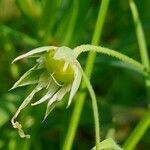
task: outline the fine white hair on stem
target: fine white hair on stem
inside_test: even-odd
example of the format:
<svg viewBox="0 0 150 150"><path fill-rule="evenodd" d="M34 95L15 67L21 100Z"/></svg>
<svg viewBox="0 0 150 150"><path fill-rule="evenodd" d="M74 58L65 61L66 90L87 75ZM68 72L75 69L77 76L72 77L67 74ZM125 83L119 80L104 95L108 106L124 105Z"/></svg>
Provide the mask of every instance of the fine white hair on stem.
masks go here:
<svg viewBox="0 0 150 150"><path fill-rule="evenodd" d="M75 57L77 58L81 53L89 51L94 52L95 52L106 55L112 57L113 57L122 61L133 66L134 66L134 68L142 72L146 69L145 68L144 65L143 65L137 61L121 53L111 49L99 46L89 45L91 44L87 44L85 45L81 45L77 47L74 49Z"/></svg>

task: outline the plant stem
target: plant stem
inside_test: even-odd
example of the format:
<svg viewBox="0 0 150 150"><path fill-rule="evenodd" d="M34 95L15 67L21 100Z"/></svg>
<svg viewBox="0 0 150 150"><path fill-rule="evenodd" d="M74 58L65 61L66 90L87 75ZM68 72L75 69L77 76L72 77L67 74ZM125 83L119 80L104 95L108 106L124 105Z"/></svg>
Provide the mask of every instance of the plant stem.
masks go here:
<svg viewBox="0 0 150 150"><path fill-rule="evenodd" d="M147 68L149 68L149 61L148 52L146 44L146 39L145 41L144 33L141 22L139 18L138 11L136 6L133 0L130 0L130 6L134 23L135 25L136 33L139 46L141 58L143 65ZM150 124L150 108L145 114L144 116L137 125L129 137L126 141L124 145L124 148L128 150L130 150L134 149L137 144L140 140L148 128ZM149 76L145 76L145 81L147 89L148 98L150 101L150 81Z"/></svg>
<svg viewBox="0 0 150 150"><path fill-rule="evenodd" d="M44 45L48 43L50 38L51 38L52 34L51 36L52 32L52 28L54 24L54 21L56 16L56 12L59 5L60 5L59 0L45 0L44 4L42 8L42 11L41 16L39 20L39 33L38 33L39 35L42 39L42 44Z"/></svg>
<svg viewBox="0 0 150 150"><path fill-rule="evenodd" d="M138 124L132 133L126 141L123 147L125 150L133 150L139 141L146 131L150 124L150 110L148 110Z"/></svg>
<svg viewBox="0 0 150 150"><path fill-rule="evenodd" d="M41 8L38 2L31 0L32 1L26 0L19 0L15 3L19 4L17 5L21 10L24 14L25 14L30 18L34 19L39 17L41 12Z"/></svg>
<svg viewBox="0 0 150 150"><path fill-rule="evenodd" d="M68 130L65 141L64 140L63 150L70 150L72 147L73 142L77 128L81 114L82 110L86 95L86 92L82 92L84 93L80 93L79 97L77 99L74 110L73 111L70 122L68 129ZM110 0L102 0L102 1L99 12L96 24L94 33L93 35L92 44L98 45L99 43L100 37L102 32L103 24L104 26L104 21L108 7L109 3ZM89 53L89 55L86 64L85 72L88 77L90 77L93 68L94 62L96 55L96 53ZM82 82L81 88L84 89L86 86L85 82Z"/></svg>
<svg viewBox="0 0 150 150"><path fill-rule="evenodd" d="M79 46L74 49L76 56L76 57L83 52L89 51L96 52L110 56L116 58L129 64L133 66L138 70L141 72L144 72L145 70L145 69L144 65L125 55L123 55L123 54L113 50L99 46L95 46L87 44L88 45L83 45Z"/></svg>
<svg viewBox="0 0 150 150"><path fill-rule="evenodd" d="M95 128L96 138L95 136L96 140L96 150L99 150L100 136L99 120L99 116L97 102L96 98L95 93L90 82L88 78L82 69L82 68L78 62L78 66L82 74L84 80L89 91L92 101L93 112L95 124Z"/></svg>
<svg viewBox="0 0 150 150"><path fill-rule="evenodd" d="M130 0L130 4L129 2L131 10L133 19L135 26L136 34L138 42L140 53L141 58L143 65L147 68L149 68L149 60L148 51L145 38L144 33L142 26L142 24L139 17L137 8L133 0ZM148 76L145 76L145 83L147 88L147 92L149 101L150 101L150 80Z"/></svg>
<svg viewBox="0 0 150 150"><path fill-rule="evenodd" d="M146 44L146 39L145 41L144 33L141 22L139 17L137 8L133 0L130 0L130 4L129 2L131 10L133 19L135 26L137 38L139 46L141 58L142 62L145 67L149 68L149 61L148 52Z"/></svg>
<svg viewBox="0 0 150 150"><path fill-rule="evenodd" d="M72 10L73 8L72 13L70 16L70 20L67 28L68 28L63 42L62 43L63 45L67 45L67 47L70 43L74 30L75 27L78 14L79 4L79 0L74 0L73 3L72 7L73 6Z"/></svg>

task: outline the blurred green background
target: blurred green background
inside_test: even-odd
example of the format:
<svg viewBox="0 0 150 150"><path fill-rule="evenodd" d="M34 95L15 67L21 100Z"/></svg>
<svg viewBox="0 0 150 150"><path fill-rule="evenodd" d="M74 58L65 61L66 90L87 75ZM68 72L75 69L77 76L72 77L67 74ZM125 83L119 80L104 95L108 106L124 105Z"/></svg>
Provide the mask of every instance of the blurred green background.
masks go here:
<svg viewBox="0 0 150 150"><path fill-rule="evenodd" d="M45 111L45 104L34 107L29 106L20 114L19 119L24 126L25 131L31 134L31 139L20 139L16 131L12 126L10 122L11 118L23 100L30 91L32 87L23 87L12 91L8 91L11 87L24 72L31 67L34 61L30 60L23 60L15 64L11 65L11 61L17 56L39 46L48 45L53 45L60 46L65 45L73 48L82 44L91 43L92 36L94 31L100 3L102 1L96 0L11 0L0 0L0 149L5 150L30 150L45 150L49 149L54 150L61 149L63 143L65 139L70 117L74 107L74 102L67 110L65 101L52 112L45 122L42 122ZM119 62L104 56L98 55L96 59L92 75L91 81L97 96L101 125L101 133L102 139L111 134L115 137L118 143L122 144L131 132L146 110L147 102L146 90L143 77L139 74L123 67ZM100 45L119 51L139 61L140 61L139 49L137 42L133 20L132 18L128 0L111 0L109 6L102 34ZM90 97L87 96L80 122L72 149L86 150L94 147L94 126L91 102ZM145 33L146 40L148 48L150 47L150 0L135 0ZM144 135L144 136L137 146L137 150L146 150L150 149L150 128ZM86 61L87 55L83 54L79 59L83 67Z"/></svg>

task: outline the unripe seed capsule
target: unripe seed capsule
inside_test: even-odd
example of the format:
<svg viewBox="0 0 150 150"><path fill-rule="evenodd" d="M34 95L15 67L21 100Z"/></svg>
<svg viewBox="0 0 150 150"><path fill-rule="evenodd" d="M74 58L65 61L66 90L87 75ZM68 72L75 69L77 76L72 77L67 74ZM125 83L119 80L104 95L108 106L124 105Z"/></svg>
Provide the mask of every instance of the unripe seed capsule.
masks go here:
<svg viewBox="0 0 150 150"><path fill-rule="evenodd" d="M58 83L69 83L73 82L74 78L74 71L72 66L71 65L70 63L65 71L63 70L65 62L64 60L55 60L54 57L55 51L50 51L47 55L46 53L45 61L45 65L47 70L51 75L52 73L54 77Z"/></svg>

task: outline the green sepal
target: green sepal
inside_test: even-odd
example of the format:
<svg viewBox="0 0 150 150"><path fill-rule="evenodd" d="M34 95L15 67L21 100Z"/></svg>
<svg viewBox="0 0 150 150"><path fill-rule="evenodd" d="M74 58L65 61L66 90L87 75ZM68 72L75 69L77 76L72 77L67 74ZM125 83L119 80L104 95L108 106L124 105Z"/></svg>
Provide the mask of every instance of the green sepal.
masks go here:
<svg viewBox="0 0 150 150"><path fill-rule="evenodd" d="M35 66L22 75L20 79L16 82L10 90L14 89L18 87L29 85L38 83L39 79L40 76L43 71L42 69L37 69L37 65Z"/></svg>
<svg viewBox="0 0 150 150"><path fill-rule="evenodd" d="M31 57L32 55L32 57L37 55L37 54L52 50L56 49L58 47L52 46L43 46L45 47L40 47L32 50L26 53L19 56L12 61L12 63L13 63L19 60L24 58Z"/></svg>
<svg viewBox="0 0 150 150"><path fill-rule="evenodd" d="M45 116L44 117L44 121L50 113L54 108L59 101L62 100L66 93L70 90L71 86L71 84L67 85L65 85L58 90L52 97L52 99L51 97L47 105Z"/></svg>

